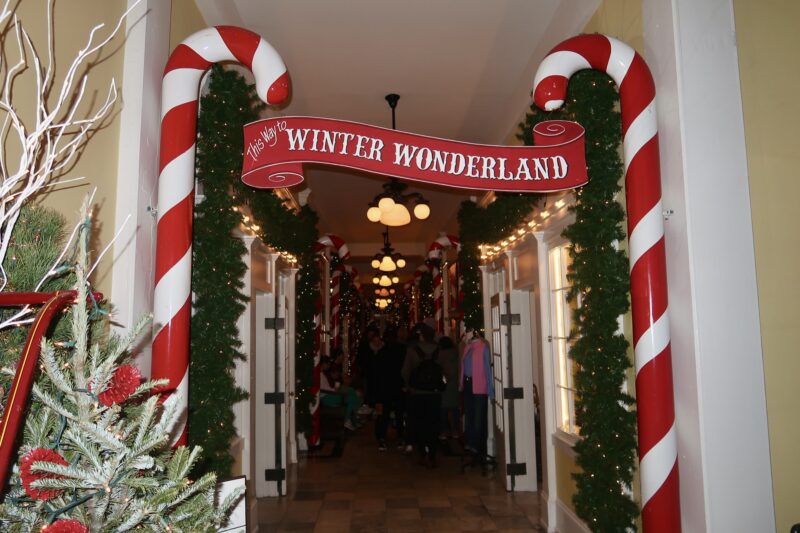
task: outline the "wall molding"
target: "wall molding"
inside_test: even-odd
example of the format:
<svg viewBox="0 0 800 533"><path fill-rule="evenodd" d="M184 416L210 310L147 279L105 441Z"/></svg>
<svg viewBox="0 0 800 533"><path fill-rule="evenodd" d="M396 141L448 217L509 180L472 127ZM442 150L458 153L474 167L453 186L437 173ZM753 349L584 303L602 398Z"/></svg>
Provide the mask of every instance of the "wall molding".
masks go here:
<svg viewBox="0 0 800 533"><path fill-rule="evenodd" d="M560 500L556 500L556 527L555 531L559 533L591 533L591 531L581 519Z"/></svg>

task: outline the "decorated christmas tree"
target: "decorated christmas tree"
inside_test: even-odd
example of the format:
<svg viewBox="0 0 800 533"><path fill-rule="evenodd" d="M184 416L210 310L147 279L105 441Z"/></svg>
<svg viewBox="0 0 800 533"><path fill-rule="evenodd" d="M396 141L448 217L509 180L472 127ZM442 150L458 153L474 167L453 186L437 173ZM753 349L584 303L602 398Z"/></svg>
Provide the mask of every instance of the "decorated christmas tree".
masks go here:
<svg viewBox="0 0 800 533"><path fill-rule="evenodd" d="M212 472L192 481L188 476L201 451L198 447L170 449L170 435L179 416L178 396L163 399L151 392L163 382L143 381L137 368L131 364L130 351L150 319L142 319L124 339L102 333L107 315L92 298L87 277L87 243L92 221L86 207L77 238L74 260L62 263L74 271L77 296L72 308L70 339L64 342L43 341L40 364L42 375L33 386L31 407L27 418L19 463L13 470L9 491L0 509L0 530L12 531L84 532L125 531L142 528L149 531L214 531L241 493L233 494L218 505L215 501L216 477Z"/></svg>

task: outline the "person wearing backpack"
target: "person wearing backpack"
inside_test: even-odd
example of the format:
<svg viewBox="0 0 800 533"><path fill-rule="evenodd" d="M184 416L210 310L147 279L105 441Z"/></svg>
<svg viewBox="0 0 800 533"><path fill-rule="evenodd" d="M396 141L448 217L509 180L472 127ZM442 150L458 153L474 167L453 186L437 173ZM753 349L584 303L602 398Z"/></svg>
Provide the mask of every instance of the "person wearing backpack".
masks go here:
<svg viewBox="0 0 800 533"><path fill-rule="evenodd" d="M431 468L436 467L440 416L441 394L445 387L445 380L441 365L438 360L438 345L434 342L435 330L422 322L414 328L419 342L408 349L404 363L402 375L409 391L409 421L413 440L422 463Z"/></svg>

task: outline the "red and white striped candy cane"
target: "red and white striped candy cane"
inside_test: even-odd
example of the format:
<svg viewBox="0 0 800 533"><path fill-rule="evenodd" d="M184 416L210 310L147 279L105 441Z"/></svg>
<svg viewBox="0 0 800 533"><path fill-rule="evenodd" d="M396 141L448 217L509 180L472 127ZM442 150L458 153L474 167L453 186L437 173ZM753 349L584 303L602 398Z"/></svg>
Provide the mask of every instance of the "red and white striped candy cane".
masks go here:
<svg viewBox="0 0 800 533"><path fill-rule="evenodd" d="M333 348L338 348L341 344L340 334L341 312L341 283L343 268L336 268L332 274L331 279L331 304L330 308L331 334L331 342Z"/></svg>
<svg viewBox="0 0 800 533"><path fill-rule="evenodd" d="M190 297L191 249L192 237L195 146L199 84L204 73L212 64L222 61L236 61L250 68L254 75L259 96L269 104L282 103L288 95L290 84L286 67L277 52L257 34L240 28L221 26L199 31L178 45L171 55L165 68L162 86L162 109L158 198L154 308L154 326L156 330L153 342L152 378L169 378L165 391L181 391L186 406L188 387ZM186 419L184 415L180 432L179 445L185 442Z"/></svg>
<svg viewBox="0 0 800 533"><path fill-rule="evenodd" d="M461 245L457 237L450 235L442 234L429 246L428 257L431 260L438 261L438 265L434 271L434 316L438 332L444 331L444 315L443 311L444 307L442 259L446 249L453 247L457 248Z"/></svg>
<svg viewBox="0 0 800 533"><path fill-rule="evenodd" d="M333 248L339 258L342 260L348 259L350 255L349 250L345 242L341 237L331 234L326 234L319 238L316 245L316 251L322 251L326 248Z"/></svg>
<svg viewBox="0 0 800 533"><path fill-rule="evenodd" d="M319 297L315 302L315 310L313 318L315 327L314 340L314 364L312 374L312 380L310 390L312 401L309 406L312 422L308 442L310 446L317 446L320 442L321 429L320 422L321 357L322 314L322 301Z"/></svg>
<svg viewBox="0 0 800 533"><path fill-rule="evenodd" d="M635 357L638 425L643 528L648 533L679 532L681 528L677 454L677 441L674 410L664 235L654 81L646 63L630 46L610 37L596 34L573 37L556 46L542 62L535 76L533 97L537 106L550 111L561 106L565 98L569 78L579 70L592 68L606 72L617 84L620 94L627 204L633 330Z"/></svg>

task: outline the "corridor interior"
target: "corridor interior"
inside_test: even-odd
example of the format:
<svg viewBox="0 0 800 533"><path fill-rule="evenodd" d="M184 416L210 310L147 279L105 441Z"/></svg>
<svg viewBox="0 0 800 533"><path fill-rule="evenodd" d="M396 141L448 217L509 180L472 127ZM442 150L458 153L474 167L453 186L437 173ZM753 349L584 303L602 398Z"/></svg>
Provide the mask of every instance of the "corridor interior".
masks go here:
<svg viewBox="0 0 800 533"><path fill-rule="evenodd" d="M461 458L457 455L440 454L438 466L432 469L419 465L415 455L405 455L390 442L387 452L378 451L371 422L364 427L349 435L342 456L337 458L305 458L289 471L287 496L279 498L263 498L258 501L259 519L259 533L270 533L283 531L325 533L344 532L363 533L462 532L485 531L512 532L540 532L538 493L531 492L508 493L496 475L486 477L478 468L461 472Z"/></svg>

